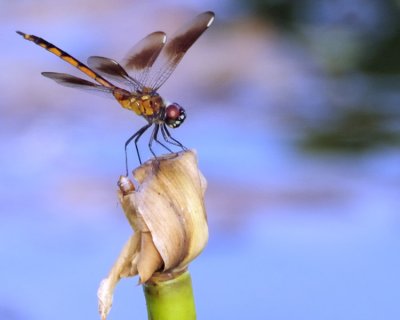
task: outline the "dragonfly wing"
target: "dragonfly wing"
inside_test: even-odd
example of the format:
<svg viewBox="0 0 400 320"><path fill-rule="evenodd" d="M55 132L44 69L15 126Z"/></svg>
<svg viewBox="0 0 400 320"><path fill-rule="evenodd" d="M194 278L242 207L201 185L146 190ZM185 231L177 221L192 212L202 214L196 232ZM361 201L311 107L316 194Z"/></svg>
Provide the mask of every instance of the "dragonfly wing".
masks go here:
<svg viewBox="0 0 400 320"><path fill-rule="evenodd" d="M126 56L123 64L127 70L131 72L133 78L138 80L140 83L144 83L147 79L150 69L159 55L166 42L166 33L159 31L150 34L137 43L135 46L133 46Z"/></svg>
<svg viewBox="0 0 400 320"><path fill-rule="evenodd" d="M132 88L136 91L143 86L135 79L130 76L119 63L112 59L107 58L98 56L90 56L87 61L89 66L95 70L100 74L106 77L114 80L124 85Z"/></svg>
<svg viewBox="0 0 400 320"><path fill-rule="evenodd" d="M154 64L151 71L152 74L142 83L147 87L157 90L169 77L183 57L187 51L212 23L214 19L214 13L210 11L200 14L188 24L176 32L171 39L169 39L163 48L158 58Z"/></svg>
<svg viewBox="0 0 400 320"><path fill-rule="evenodd" d="M112 95L113 89L99 85L81 78L71 75L63 73L47 72L42 72L42 75L53 80L59 84L64 85L62 86L77 88L85 90L102 92Z"/></svg>

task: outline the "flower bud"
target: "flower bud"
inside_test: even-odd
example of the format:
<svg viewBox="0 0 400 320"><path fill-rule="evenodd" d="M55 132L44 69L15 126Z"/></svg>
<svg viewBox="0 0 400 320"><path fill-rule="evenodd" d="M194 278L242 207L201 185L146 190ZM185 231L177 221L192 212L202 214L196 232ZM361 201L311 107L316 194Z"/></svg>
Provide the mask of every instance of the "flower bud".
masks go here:
<svg viewBox="0 0 400 320"><path fill-rule="evenodd" d="M151 279L154 273L166 273L170 274L179 273L202 251L208 241L208 230L207 219L204 204L204 195L206 187L206 180L198 169L196 156L193 151L186 151L178 154L172 154L148 161L134 171L133 175L138 184L136 189L127 177L121 177L119 183L120 189L118 193L119 199L125 214L135 233L125 246L107 278L102 281L98 292L100 312L104 320L111 307L113 290L120 277L139 275L141 284Z"/></svg>

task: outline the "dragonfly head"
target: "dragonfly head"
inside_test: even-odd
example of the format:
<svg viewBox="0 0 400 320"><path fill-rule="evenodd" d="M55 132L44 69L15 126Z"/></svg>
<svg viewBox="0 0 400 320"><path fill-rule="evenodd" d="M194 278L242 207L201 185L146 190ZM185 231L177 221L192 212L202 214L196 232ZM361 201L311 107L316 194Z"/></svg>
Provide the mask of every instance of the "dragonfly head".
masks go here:
<svg viewBox="0 0 400 320"><path fill-rule="evenodd" d="M185 111L179 104L175 103L171 103L166 107L165 116L165 122L168 126L172 128L176 128L180 126L184 121L186 117L186 115Z"/></svg>

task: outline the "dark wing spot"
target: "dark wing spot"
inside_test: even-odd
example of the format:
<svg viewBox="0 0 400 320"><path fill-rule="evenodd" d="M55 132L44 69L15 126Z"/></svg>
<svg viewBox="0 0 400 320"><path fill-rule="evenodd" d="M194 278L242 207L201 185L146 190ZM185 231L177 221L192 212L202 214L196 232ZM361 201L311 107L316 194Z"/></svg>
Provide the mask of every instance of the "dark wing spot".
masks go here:
<svg viewBox="0 0 400 320"><path fill-rule="evenodd" d="M152 48L146 48L146 49L132 56L127 59L126 65L128 68L137 69L139 70L148 67L152 66L154 62L158 55L159 54L155 55L154 53L154 49Z"/></svg>
<svg viewBox="0 0 400 320"><path fill-rule="evenodd" d="M129 69L133 69L140 70L151 67L154 63L164 45L166 40L166 36L164 32L158 31L150 34L143 39L132 49L130 54L126 59L125 66Z"/></svg>
<svg viewBox="0 0 400 320"><path fill-rule="evenodd" d="M61 73L47 72L42 72L42 75L55 81L59 83L67 83L75 85L80 85L92 87L90 86L96 86L96 84L86 80L70 75Z"/></svg>
<svg viewBox="0 0 400 320"><path fill-rule="evenodd" d="M184 31L178 33L174 38L169 41L165 47L165 51L168 55L172 56L176 55L179 56L183 55L204 32L208 28L212 22L214 18L214 14L211 12L205 12L205 13L198 15L192 23L186 28L182 29Z"/></svg>
<svg viewBox="0 0 400 320"><path fill-rule="evenodd" d="M94 69L102 73L114 76L128 77L128 75L124 69L114 60L108 58L97 56L92 56L88 58L88 64Z"/></svg>

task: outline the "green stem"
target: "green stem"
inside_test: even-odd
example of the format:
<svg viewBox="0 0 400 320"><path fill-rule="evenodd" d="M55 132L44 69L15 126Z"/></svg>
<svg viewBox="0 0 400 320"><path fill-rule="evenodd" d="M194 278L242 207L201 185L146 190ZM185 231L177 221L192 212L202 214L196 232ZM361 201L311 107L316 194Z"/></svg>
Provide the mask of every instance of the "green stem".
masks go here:
<svg viewBox="0 0 400 320"><path fill-rule="evenodd" d="M143 285L147 307L149 320L195 320L196 318L195 308L191 278L189 272L185 270L185 272L172 279L166 280L157 280L154 278L149 282Z"/></svg>

